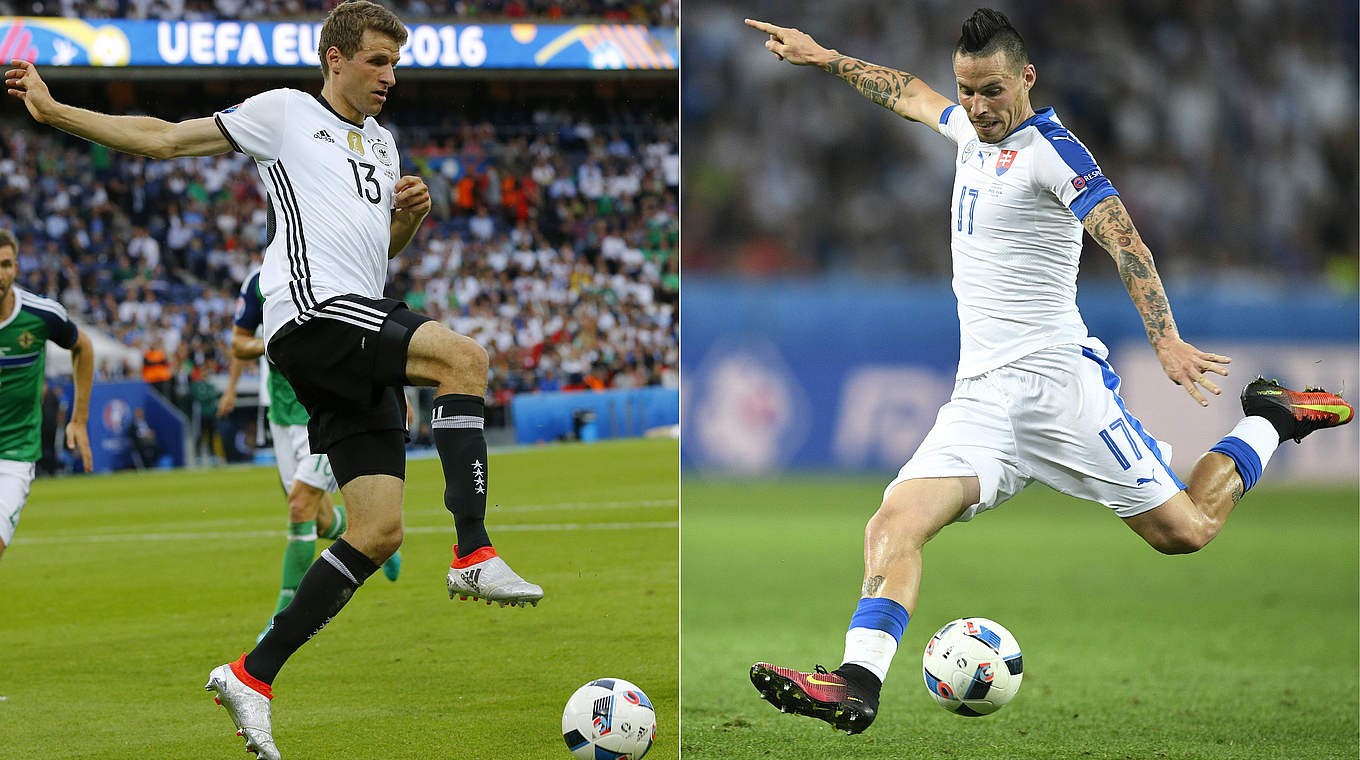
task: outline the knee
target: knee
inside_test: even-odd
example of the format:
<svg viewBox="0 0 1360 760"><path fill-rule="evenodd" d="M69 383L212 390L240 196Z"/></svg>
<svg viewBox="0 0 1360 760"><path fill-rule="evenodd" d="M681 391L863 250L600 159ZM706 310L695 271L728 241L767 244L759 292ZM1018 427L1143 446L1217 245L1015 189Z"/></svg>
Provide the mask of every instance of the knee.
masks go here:
<svg viewBox="0 0 1360 760"><path fill-rule="evenodd" d="M476 341L466 336L454 334L454 363L458 370L465 372L472 376L485 379L489 370L489 356L487 350Z"/></svg>
<svg viewBox="0 0 1360 760"><path fill-rule="evenodd" d="M868 522L865 529L865 541L870 544L885 540L906 541L922 546L929 538L930 532L919 510L913 509L912 505L903 501L890 499L884 501Z"/></svg>
<svg viewBox="0 0 1360 760"><path fill-rule="evenodd" d="M489 355L485 348L476 341L466 336L446 330L438 355L438 362L447 378L463 378L485 382L489 368Z"/></svg>
<svg viewBox="0 0 1360 760"><path fill-rule="evenodd" d="M315 520L319 511L319 503L324 492L302 483L295 482L288 496L289 518L290 522L303 522Z"/></svg>
<svg viewBox="0 0 1360 760"><path fill-rule="evenodd" d="M1185 525L1163 531L1147 538L1149 544L1155 549L1161 553L1169 555L1190 554L1198 551L1208 544L1217 532L1201 525Z"/></svg>
<svg viewBox="0 0 1360 760"><path fill-rule="evenodd" d="M392 525L381 527L372 538L366 548L369 555L379 564L385 561L398 551L404 539L404 529L399 521Z"/></svg>

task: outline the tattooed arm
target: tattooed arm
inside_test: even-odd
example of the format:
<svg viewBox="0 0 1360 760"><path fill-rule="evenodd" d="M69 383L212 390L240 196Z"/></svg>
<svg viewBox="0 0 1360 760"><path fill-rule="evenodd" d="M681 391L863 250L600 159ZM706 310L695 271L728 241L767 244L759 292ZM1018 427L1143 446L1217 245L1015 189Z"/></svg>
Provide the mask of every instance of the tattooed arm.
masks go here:
<svg viewBox="0 0 1360 760"><path fill-rule="evenodd" d="M1099 202L1083 219L1083 225L1087 232L1111 254L1115 261L1120 276L1143 321L1150 341L1168 377L1175 383L1182 386L1202 406L1208 405L1196 384L1218 396L1220 389L1205 376L1208 371L1227 377L1229 357L1203 352L1181 339L1151 253L1141 239L1119 196L1110 196Z"/></svg>
<svg viewBox="0 0 1360 760"><path fill-rule="evenodd" d="M770 35L764 46L780 59L796 65L815 65L845 81L870 100L907 119L922 122L939 131L939 116L952 102L909 73L869 63L823 47L808 35L796 29L781 27L747 18L745 24Z"/></svg>

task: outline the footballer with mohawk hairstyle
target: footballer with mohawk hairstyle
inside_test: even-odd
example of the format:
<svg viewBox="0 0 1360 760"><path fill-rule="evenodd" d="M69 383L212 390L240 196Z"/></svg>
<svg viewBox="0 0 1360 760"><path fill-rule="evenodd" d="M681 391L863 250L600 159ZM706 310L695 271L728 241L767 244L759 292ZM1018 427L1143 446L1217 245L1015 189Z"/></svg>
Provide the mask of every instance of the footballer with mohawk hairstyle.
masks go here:
<svg viewBox="0 0 1360 760"><path fill-rule="evenodd" d="M961 329L960 358L954 391L925 440L885 489L881 504L864 531L864 582L846 635L841 667L806 672L761 662L751 667L750 678L762 697L784 711L820 719L852 734L866 730L877 714L880 689L917 601L925 543L944 527L998 506L1034 481L1107 507L1150 545L1166 554L1195 552L1216 536L1243 494L1255 484L1278 444L1351 421L1353 409L1337 395L1313 388L1298 393L1261 378L1247 384L1240 395L1245 417L1194 464L1185 483L1170 469L1170 448L1147 431L1119 398L1120 380L1101 341L1089 334L1074 299L1084 230L1111 254L1166 375L1202 407L1221 390L1207 375L1228 376L1229 357L1200 350L1182 339L1152 258L1113 185L1085 147L1050 108L1034 109L1029 96L1038 76L1020 34L1002 12L981 8L964 21L953 55L957 103L909 73L870 63L824 47L799 30L748 19L746 24L768 35L764 46L782 62L819 67L901 117L927 125L954 144L956 177L949 198L953 276Z"/></svg>

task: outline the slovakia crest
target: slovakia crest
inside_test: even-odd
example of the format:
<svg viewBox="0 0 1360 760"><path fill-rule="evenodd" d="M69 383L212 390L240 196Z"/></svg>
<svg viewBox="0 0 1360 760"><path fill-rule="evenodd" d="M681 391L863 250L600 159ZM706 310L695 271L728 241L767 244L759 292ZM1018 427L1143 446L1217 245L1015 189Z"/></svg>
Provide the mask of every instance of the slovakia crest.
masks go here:
<svg viewBox="0 0 1360 760"><path fill-rule="evenodd" d="M1000 176L1006 173L1011 167L1016 157L1018 152L1014 150L1001 150L998 157L996 167L996 175Z"/></svg>

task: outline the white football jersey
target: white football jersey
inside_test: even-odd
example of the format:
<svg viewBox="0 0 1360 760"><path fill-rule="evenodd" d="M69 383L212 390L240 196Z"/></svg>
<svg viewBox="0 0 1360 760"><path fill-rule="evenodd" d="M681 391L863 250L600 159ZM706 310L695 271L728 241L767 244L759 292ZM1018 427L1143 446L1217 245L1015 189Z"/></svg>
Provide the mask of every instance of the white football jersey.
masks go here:
<svg viewBox="0 0 1360 760"><path fill-rule="evenodd" d="M940 132L957 143L956 174L951 205L953 283L962 331L958 378L975 377L1049 346L1081 342L1089 336L1075 301L1083 228L1080 220L1101 200L1117 193L1085 147L1060 122L1050 107L1040 110L998 143L981 143L963 108L953 104L940 115Z"/></svg>
<svg viewBox="0 0 1360 760"><path fill-rule="evenodd" d="M268 241L259 281L264 300L264 334L268 340L284 323L307 321L318 304L339 295L354 294L372 298L382 297L386 274L394 191L400 165L392 134L369 116L360 127L344 119L324 101L300 91L282 88L257 94L238 105L215 114L217 124L236 150L254 158L268 192Z"/></svg>

